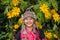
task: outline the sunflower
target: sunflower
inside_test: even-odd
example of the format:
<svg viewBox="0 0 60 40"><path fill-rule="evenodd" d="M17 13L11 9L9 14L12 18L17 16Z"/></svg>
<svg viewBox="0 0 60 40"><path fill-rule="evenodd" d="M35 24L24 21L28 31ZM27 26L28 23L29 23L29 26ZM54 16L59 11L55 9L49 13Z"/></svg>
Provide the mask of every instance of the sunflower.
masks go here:
<svg viewBox="0 0 60 40"><path fill-rule="evenodd" d="M49 9L47 4L43 4L40 6L41 12L42 10L44 14L47 10L48 12L48 8Z"/></svg>
<svg viewBox="0 0 60 40"><path fill-rule="evenodd" d="M38 22L36 21L35 23L38 28L42 29L43 26Z"/></svg>
<svg viewBox="0 0 60 40"><path fill-rule="evenodd" d="M59 18L60 18L58 13L55 13L53 16L53 18L55 22L59 20Z"/></svg>
<svg viewBox="0 0 60 40"><path fill-rule="evenodd" d="M15 6L17 6L19 2L19 0L12 0L12 4Z"/></svg>
<svg viewBox="0 0 60 40"><path fill-rule="evenodd" d="M49 19L51 16L50 12L46 12L45 14L45 18Z"/></svg>
<svg viewBox="0 0 60 40"><path fill-rule="evenodd" d="M20 8L16 7L15 6L12 10L14 16L19 16L20 10Z"/></svg>
<svg viewBox="0 0 60 40"><path fill-rule="evenodd" d="M21 24L22 24L23 20L22 18L19 18L18 23Z"/></svg>
<svg viewBox="0 0 60 40"><path fill-rule="evenodd" d="M14 7L12 10L7 13L8 18L10 19L14 17L19 16L20 12L20 9L18 7Z"/></svg>
<svg viewBox="0 0 60 40"><path fill-rule="evenodd" d="M55 14L56 12L55 8L54 10L53 8L51 11L52 14Z"/></svg>
<svg viewBox="0 0 60 40"><path fill-rule="evenodd" d="M48 39L51 39L52 37L52 33L47 31L43 33L46 35L44 36Z"/></svg>
<svg viewBox="0 0 60 40"><path fill-rule="evenodd" d="M13 17L12 12L13 11L9 11L7 14L8 18L11 19Z"/></svg>
<svg viewBox="0 0 60 40"><path fill-rule="evenodd" d="M55 37L53 38L58 38L57 34L52 35Z"/></svg>
<svg viewBox="0 0 60 40"><path fill-rule="evenodd" d="M18 29L19 27L18 23L17 25L16 23L13 27L14 29Z"/></svg>

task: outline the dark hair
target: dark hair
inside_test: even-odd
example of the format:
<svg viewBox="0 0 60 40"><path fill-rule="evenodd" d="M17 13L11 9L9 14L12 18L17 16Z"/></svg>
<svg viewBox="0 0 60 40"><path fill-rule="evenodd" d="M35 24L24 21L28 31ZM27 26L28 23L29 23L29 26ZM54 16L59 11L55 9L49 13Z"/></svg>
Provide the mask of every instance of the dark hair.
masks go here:
<svg viewBox="0 0 60 40"><path fill-rule="evenodd" d="M35 10L32 8L26 8L25 7L24 12L29 11L33 12Z"/></svg>

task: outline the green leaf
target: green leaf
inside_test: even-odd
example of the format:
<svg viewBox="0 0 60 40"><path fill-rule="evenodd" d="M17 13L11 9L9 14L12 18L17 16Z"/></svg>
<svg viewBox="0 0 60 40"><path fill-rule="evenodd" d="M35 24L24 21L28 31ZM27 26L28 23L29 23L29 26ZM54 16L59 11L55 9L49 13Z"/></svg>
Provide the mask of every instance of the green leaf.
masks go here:
<svg viewBox="0 0 60 40"><path fill-rule="evenodd" d="M57 30L57 25L55 23L53 29L54 31Z"/></svg>
<svg viewBox="0 0 60 40"><path fill-rule="evenodd" d="M56 10L57 12L58 10L58 4L56 0L51 0L49 1L53 4L52 5Z"/></svg>
<svg viewBox="0 0 60 40"><path fill-rule="evenodd" d="M9 39L13 39L13 34L12 33L8 33L10 34L8 35Z"/></svg>
<svg viewBox="0 0 60 40"><path fill-rule="evenodd" d="M5 37L6 38L9 33L6 33L6 34L2 32L2 34L0 34L0 39L3 39Z"/></svg>
<svg viewBox="0 0 60 40"><path fill-rule="evenodd" d="M23 1L21 1L20 6L21 10L24 11L24 8L30 6L28 4L30 3Z"/></svg>
<svg viewBox="0 0 60 40"><path fill-rule="evenodd" d="M4 12L4 14L7 14L8 10L8 6L7 6Z"/></svg>
<svg viewBox="0 0 60 40"><path fill-rule="evenodd" d="M5 5L9 4L9 0L2 0L1 4L4 5Z"/></svg>

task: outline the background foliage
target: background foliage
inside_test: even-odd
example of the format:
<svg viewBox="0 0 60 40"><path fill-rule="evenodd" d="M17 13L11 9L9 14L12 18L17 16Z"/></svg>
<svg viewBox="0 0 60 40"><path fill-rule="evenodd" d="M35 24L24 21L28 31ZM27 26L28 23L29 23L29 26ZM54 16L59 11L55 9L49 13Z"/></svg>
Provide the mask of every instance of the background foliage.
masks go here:
<svg viewBox="0 0 60 40"><path fill-rule="evenodd" d="M24 9L28 7L31 8L33 8L36 15L36 25L37 25L39 29L43 30L44 33L46 38L48 39L46 40L56 40L60 39L60 28L59 30L60 26L60 10L59 12L60 9L58 5L60 2L59 0L0 0L0 40L14 40L14 35L15 37L16 31L17 33L20 28L22 23L21 13L22 15L24 13Z"/></svg>

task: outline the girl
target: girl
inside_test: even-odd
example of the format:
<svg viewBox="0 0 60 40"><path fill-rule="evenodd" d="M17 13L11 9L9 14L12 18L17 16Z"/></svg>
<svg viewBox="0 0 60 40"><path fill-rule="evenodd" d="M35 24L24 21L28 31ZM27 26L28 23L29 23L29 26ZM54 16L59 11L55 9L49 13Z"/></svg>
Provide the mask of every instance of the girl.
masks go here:
<svg viewBox="0 0 60 40"><path fill-rule="evenodd" d="M31 8L27 8L22 16L23 22L22 27L18 33L17 31L16 37L15 35L16 40L45 40L44 34L43 34L42 30L40 30L36 27L35 22L35 16L34 12Z"/></svg>

